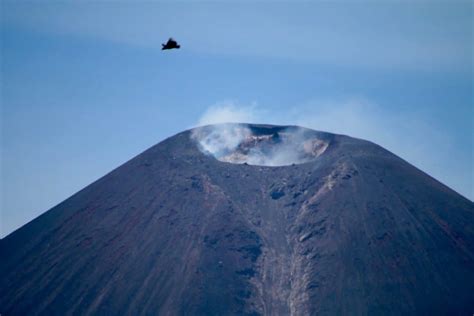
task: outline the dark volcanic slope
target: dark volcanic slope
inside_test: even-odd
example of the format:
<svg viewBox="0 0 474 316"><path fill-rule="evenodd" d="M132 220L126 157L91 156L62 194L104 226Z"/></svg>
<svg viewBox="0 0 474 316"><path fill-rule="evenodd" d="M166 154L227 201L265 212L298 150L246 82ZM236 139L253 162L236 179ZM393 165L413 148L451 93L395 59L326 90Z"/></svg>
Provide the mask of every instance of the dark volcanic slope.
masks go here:
<svg viewBox="0 0 474 316"><path fill-rule="evenodd" d="M350 137L313 132L329 146L317 158L308 163L281 167L267 167L223 162L201 152L187 130L151 148L0 241L0 314L5 315L125 314L170 315L205 315L242 314L289 315L328 314L375 315L390 314L405 315L472 314L474 310L474 207L473 203L377 145ZM278 127L252 125L252 131L273 136Z"/></svg>

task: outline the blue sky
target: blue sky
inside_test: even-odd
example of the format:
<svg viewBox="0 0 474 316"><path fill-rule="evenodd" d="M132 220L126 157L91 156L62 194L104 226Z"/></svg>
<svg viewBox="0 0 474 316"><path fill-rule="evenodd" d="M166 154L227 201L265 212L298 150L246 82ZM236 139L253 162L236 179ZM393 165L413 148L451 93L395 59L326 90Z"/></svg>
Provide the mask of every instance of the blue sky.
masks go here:
<svg viewBox="0 0 474 316"><path fill-rule="evenodd" d="M471 1L375 2L352 1L320 2L195 2L95 2L91 1L17 2L1 1L1 219L0 236L6 235L144 150L167 137L203 122L234 119L277 124L300 124L311 128L364 138L380 144L470 199L474 199L473 142L473 5ZM178 51L161 52L161 44L170 36L175 37L183 47Z"/></svg>

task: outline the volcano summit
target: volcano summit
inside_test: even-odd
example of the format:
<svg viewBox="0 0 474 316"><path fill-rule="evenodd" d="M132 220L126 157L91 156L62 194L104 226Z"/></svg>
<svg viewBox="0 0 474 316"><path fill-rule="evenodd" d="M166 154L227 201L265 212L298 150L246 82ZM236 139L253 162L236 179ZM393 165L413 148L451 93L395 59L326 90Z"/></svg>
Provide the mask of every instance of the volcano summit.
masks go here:
<svg viewBox="0 0 474 316"><path fill-rule="evenodd" d="M381 147L367 141L297 127L241 124L226 124L201 127L175 135L147 150L0 241L0 314L5 315L53 315L76 314L117 315L346 315L411 315L472 314L474 310L474 203L465 198Z"/></svg>

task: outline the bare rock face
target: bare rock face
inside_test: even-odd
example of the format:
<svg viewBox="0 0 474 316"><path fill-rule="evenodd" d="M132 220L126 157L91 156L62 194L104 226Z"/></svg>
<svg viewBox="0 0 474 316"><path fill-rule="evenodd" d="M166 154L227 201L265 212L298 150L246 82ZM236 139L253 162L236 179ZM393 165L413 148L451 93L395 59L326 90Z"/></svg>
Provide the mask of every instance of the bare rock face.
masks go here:
<svg viewBox="0 0 474 316"><path fill-rule="evenodd" d="M429 315L472 315L474 308L474 204L391 153L370 142L296 127L236 124L203 127L181 133L162 142L134 158L0 241L0 314L5 315L62 315L66 314L129 315L330 315L339 314L362 315Z"/></svg>

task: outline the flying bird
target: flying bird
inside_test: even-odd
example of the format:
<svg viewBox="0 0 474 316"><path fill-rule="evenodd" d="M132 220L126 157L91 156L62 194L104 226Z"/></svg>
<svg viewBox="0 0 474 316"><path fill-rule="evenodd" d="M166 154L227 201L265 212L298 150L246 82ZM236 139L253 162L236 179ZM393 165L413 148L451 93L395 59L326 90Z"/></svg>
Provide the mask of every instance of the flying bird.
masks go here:
<svg viewBox="0 0 474 316"><path fill-rule="evenodd" d="M177 49L181 48L180 47L180 46L173 38L169 38L169 39L166 44L162 44L162 50Z"/></svg>

